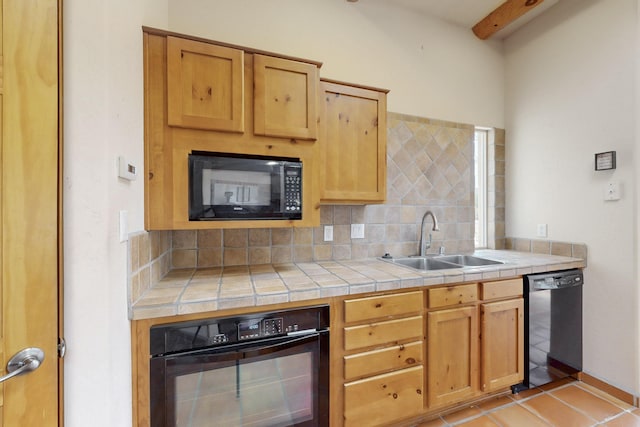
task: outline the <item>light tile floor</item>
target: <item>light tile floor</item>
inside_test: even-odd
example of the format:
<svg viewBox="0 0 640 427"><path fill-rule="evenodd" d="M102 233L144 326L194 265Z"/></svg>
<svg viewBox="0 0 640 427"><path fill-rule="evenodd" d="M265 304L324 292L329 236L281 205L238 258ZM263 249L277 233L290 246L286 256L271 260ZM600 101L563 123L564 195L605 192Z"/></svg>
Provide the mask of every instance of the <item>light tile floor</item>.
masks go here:
<svg viewBox="0 0 640 427"><path fill-rule="evenodd" d="M640 409L619 400L597 389L579 381L564 381L552 385L525 391L518 394L497 397L420 424L415 427L443 427L447 426L482 427L589 427L596 426L619 427L640 427Z"/></svg>

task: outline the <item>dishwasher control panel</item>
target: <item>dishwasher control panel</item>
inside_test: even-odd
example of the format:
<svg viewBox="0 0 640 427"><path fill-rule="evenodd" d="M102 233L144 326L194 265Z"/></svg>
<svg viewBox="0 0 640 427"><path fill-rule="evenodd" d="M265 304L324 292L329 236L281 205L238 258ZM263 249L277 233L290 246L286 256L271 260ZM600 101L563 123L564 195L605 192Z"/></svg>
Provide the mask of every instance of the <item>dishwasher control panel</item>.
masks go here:
<svg viewBox="0 0 640 427"><path fill-rule="evenodd" d="M582 270L568 270L566 271L561 271L529 276L529 282L532 290L536 290L559 289L583 285L583 275Z"/></svg>

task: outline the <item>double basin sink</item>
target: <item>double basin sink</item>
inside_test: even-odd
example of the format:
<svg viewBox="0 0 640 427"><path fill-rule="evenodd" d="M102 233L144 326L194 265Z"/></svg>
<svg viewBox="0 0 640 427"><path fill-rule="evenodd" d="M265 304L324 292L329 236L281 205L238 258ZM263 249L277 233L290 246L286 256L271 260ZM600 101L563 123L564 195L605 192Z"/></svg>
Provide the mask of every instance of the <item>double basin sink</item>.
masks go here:
<svg viewBox="0 0 640 427"><path fill-rule="evenodd" d="M488 259L470 255L438 255L436 256L417 256L393 258L394 257L382 257L381 260L409 267L417 270L426 271L446 269L461 268L469 266L481 266L503 264L503 262Z"/></svg>

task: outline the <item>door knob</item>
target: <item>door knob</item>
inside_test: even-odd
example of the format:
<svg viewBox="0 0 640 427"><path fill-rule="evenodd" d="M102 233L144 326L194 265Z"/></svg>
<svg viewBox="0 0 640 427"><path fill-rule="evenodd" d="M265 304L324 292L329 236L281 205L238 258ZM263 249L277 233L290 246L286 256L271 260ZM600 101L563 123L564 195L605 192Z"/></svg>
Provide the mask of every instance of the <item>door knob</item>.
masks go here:
<svg viewBox="0 0 640 427"><path fill-rule="evenodd" d="M1 383L13 377L28 373L35 370L40 366L44 359L44 352L39 348L26 348L14 355L9 361L6 369L8 374L0 378L0 383Z"/></svg>

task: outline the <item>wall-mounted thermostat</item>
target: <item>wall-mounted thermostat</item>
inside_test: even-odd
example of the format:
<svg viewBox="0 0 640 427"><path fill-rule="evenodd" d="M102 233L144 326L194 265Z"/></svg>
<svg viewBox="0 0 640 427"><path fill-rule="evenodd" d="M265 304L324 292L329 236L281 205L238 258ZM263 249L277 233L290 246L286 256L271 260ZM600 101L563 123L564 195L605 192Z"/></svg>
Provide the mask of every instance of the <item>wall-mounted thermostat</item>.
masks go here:
<svg viewBox="0 0 640 427"><path fill-rule="evenodd" d="M610 152L595 153L595 171L616 169L616 151L608 151Z"/></svg>
<svg viewBox="0 0 640 427"><path fill-rule="evenodd" d="M131 181L135 180L137 175L137 170L136 166L131 163L127 162L124 156L118 156L118 177Z"/></svg>

